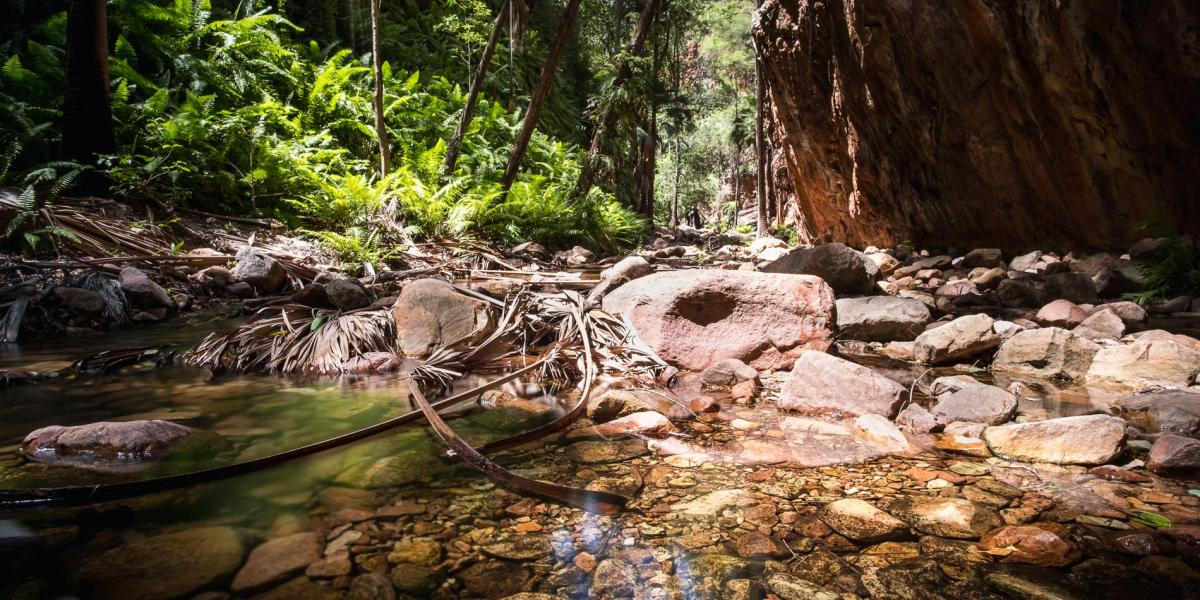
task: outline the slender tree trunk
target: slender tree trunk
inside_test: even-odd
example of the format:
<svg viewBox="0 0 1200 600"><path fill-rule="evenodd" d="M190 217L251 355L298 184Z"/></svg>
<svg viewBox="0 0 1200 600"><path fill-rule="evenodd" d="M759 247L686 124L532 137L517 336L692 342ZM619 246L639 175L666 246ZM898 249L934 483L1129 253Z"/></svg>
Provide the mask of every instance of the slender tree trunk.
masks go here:
<svg viewBox="0 0 1200 600"><path fill-rule="evenodd" d="M109 79L106 0L72 0L68 9L65 90L62 126L63 155L84 164L95 164L97 156L115 152L116 146Z"/></svg>
<svg viewBox="0 0 1200 600"><path fill-rule="evenodd" d="M580 5L580 0L568 0L558 28L554 42L533 93L522 123L522 127L515 141L502 181L502 189L507 193L515 180L529 142L535 128L540 111L569 35Z"/></svg>
<svg viewBox="0 0 1200 600"><path fill-rule="evenodd" d="M609 107L605 107L592 138L587 156L581 168L581 172L573 196L578 197L586 194L591 185L597 160L602 142L606 139L615 125L618 114ZM659 0L646 0L633 38L630 44L630 55L635 56L640 55L658 7ZM620 86L632 73L627 61L621 60L612 84L615 87Z"/></svg>
<svg viewBox="0 0 1200 600"><path fill-rule="evenodd" d="M766 156L764 123L765 119L765 107L766 85L762 70L762 61L755 46L755 81L756 85L755 100L755 151L757 179L756 193L757 215L756 237L764 237L769 235L769 226L767 212L767 198L766 189L767 171L765 161ZM762 7L762 0L757 0L755 8Z"/></svg>
<svg viewBox="0 0 1200 600"><path fill-rule="evenodd" d="M381 0L370 0L372 31L372 59L374 71L374 99L375 127L379 144L380 158L380 175L386 177L390 171L390 143L384 117L384 88L382 67L380 22Z"/></svg>
<svg viewBox="0 0 1200 600"><path fill-rule="evenodd" d="M681 162L682 158L680 137L678 134L675 139L674 174L674 185L671 205L670 218L670 226L673 231L679 226L678 214L679 202L679 190L681 179Z"/></svg>
<svg viewBox="0 0 1200 600"><path fill-rule="evenodd" d="M464 107L457 127L447 146L446 154L442 170L444 176L449 177L454 171L464 136L472 118L478 95L499 39L501 29L508 11L510 2L506 1L501 6L492 26L491 33L477 69L472 79Z"/></svg>
<svg viewBox="0 0 1200 600"><path fill-rule="evenodd" d="M733 199L734 207L731 220L730 231L736 230L738 223L738 219L741 205L740 200L740 175L741 171L739 163L741 159L742 151L741 145L739 144L734 148L736 149L733 173Z"/></svg>

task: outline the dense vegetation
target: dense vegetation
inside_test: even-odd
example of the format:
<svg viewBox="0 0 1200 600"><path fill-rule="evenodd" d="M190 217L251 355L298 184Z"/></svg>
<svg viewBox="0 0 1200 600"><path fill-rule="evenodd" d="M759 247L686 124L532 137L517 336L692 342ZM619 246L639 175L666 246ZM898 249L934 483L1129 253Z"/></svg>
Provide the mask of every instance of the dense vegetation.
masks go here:
<svg viewBox="0 0 1200 600"><path fill-rule="evenodd" d="M511 190L501 183L505 165L565 9L556 3L514 3L501 48L493 55L454 170L440 168L498 9L481 0L385 0L381 6L383 120L392 166L386 175L379 174L379 136L373 126L370 0L261 2L109 0L107 7L109 85L116 147L93 160L71 161L71 128L64 129L64 87L68 85L69 10L88 2L10 2L0 34L0 135L4 135L0 184L23 185L78 177L81 167L102 174L111 194L227 214L270 216L313 233L353 259L378 257L393 239L476 238L505 243L535 240L555 248L576 243L610 251L640 242L652 217L664 224L693 211L718 218L714 201L721 181L746 172L753 111L753 65L748 38L750 3L704 1L583 3ZM645 48L630 47L629 38L646 23ZM588 143L598 151L592 164L586 160ZM577 187L584 164L590 164L588 177Z"/></svg>

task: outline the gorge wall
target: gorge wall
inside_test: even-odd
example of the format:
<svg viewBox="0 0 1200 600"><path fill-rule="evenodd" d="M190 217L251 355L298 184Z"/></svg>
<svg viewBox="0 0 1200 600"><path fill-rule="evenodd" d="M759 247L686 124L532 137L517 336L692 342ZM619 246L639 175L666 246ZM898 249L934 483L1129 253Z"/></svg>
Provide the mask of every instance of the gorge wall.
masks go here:
<svg viewBox="0 0 1200 600"><path fill-rule="evenodd" d="M854 245L892 245L905 240L1020 248L1058 244L1105 248L1120 247L1140 236L1135 225L1149 214L1161 211L1184 233L1200 234L1200 3L1189 0L768 0L755 15L754 35L768 81L775 140L785 157L801 225L811 239L841 241Z"/></svg>

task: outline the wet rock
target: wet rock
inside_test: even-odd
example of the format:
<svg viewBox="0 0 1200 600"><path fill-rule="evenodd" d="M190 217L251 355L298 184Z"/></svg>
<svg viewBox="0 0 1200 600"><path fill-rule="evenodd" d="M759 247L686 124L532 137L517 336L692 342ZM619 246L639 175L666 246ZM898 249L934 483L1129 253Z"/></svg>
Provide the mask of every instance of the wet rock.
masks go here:
<svg viewBox="0 0 1200 600"><path fill-rule="evenodd" d="M388 372L398 370L403 364L403 360L398 356L390 352L368 352L348 359L341 365L341 371L348 374L371 374Z"/></svg>
<svg viewBox="0 0 1200 600"><path fill-rule="evenodd" d="M1095 284L1092 279L1083 273L1073 272L1066 272L1047 276L1044 283L1044 292L1047 298L1062 298L1078 304L1098 304L1099 299Z"/></svg>
<svg viewBox="0 0 1200 600"><path fill-rule="evenodd" d="M601 598L622 598L633 597L637 586L637 572L633 567L623 561L612 559L605 559L598 564L593 575L591 591L593 596Z"/></svg>
<svg viewBox="0 0 1200 600"><path fill-rule="evenodd" d="M595 463L607 463L625 461L643 455L648 452L645 442L636 439L620 441L587 441L577 442L567 447L565 451L566 455L574 461L578 463L590 464Z"/></svg>
<svg viewBox="0 0 1200 600"><path fill-rule="evenodd" d="M758 371L736 358L721 359L705 369L700 376L701 386L713 388L726 388L745 381L753 381L758 379Z"/></svg>
<svg viewBox="0 0 1200 600"><path fill-rule="evenodd" d="M106 306L103 297L93 291L81 288L59 286L51 290L52 295L63 307L73 311L91 314L97 314L103 312Z"/></svg>
<svg viewBox="0 0 1200 600"><path fill-rule="evenodd" d="M987 532L1000 526L1002 520L994 510L980 506L962 498L944 497L928 497L920 496L902 498L892 503L888 510L921 532L942 537L961 539L977 539Z"/></svg>
<svg viewBox="0 0 1200 600"><path fill-rule="evenodd" d="M587 411L588 417L595 422L602 423L643 411L664 411L669 408L665 403L661 395L642 390L610 390L589 400Z"/></svg>
<svg viewBox="0 0 1200 600"><path fill-rule="evenodd" d="M791 374L782 387L779 407L791 410L859 415L875 413L891 418L895 415L903 399L905 388L897 383L863 366L818 351L803 351L796 361Z"/></svg>
<svg viewBox="0 0 1200 600"><path fill-rule="evenodd" d="M248 247L244 247L238 250L236 257L237 262L233 271L234 276L241 282L247 283L260 293L265 294L271 294L280 290L285 284L287 279L286 272L282 264L262 251Z"/></svg>
<svg viewBox="0 0 1200 600"><path fill-rule="evenodd" d="M132 460L160 458L176 448L194 432L189 428L172 422L160 420L101 422L69 427L55 425L35 430L26 436L21 445L21 451L29 456L45 459L63 459L73 457L106 460Z"/></svg>
<svg viewBox="0 0 1200 600"><path fill-rule="evenodd" d="M520 565L491 560L485 560L474 564L458 573L458 577L462 580L465 590L470 597L476 597L492 599L501 598L525 591L531 576L530 572Z"/></svg>
<svg viewBox="0 0 1200 600"><path fill-rule="evenodd" d="M711 517L719 514L725 508L749 503L753 501L753 496L749 491L740 489L728 489L726 490L719 490L705 494L690 501L677 503L671 506L672 510L684 515L699 517Z"/></svg>
<svg viewBox="0 0 1200 600"><path fill-rule="evenodd" d="M797 249L766 266L763 271L769 273L811 275L819 277L827 283L839 294L868 294L872 291L878 271L875 263L864 254L839 243L830 243L807 248Z"/></svg>
<svg viewBox="0 0 1200 600"><path fill-rule="evenodd" d="M228 286L227 290L236 297L244 299L254 298L255 294L255 290L250 284L243 281L239 281Z"/></svg>
<svg viewBox="0 0 1200 600"><path fill-rule="evenodd" d="M132 306L140 308L161 308L174 309L175 305L170 296L163 288L153 281L143 272L133 267L126 267L121 269L119 279L121 289Z"/></svg>
<svg viewBox="0 0 1200 600"><path fill-rule="evenodd" d="M840 595L823 587L790 574L779 572L774 572L767 577L766 584L768 589L782 600L840 600Z"/></svg>
<svg viewBox="0 0 1200 600"><path fill-rule="evenodd" d="M353 577L349 589L346 596L347 600L396 600L395 591L390 581L382 575L377 573L367 573Z"/></svg>
<svg viewBox="0 0 1200 600"><path fill-rule="evenodd" d="M983 434L983 439L994 454L1018 461L1069 464L1098 465L1110 462L1124 449L1125 423L1122 419L1106 415L1087 415L1052 419L1041 421L988 427Z"/></svg>
<svg viewBox="0 0 1200 600"><path fill-rule="evenodd" d="M1025 600L1083 600L1084 596L1077 593L1063 585L1064 579L1056 573L1039 571L1027 571L1004 570L990 573L985 576L986 583L994 589L1003 593L1010 598L1019 598Z"/></svg>
<svg viewBox="0 0 1200 600"><path fill-rule="evenodd" d="M1125 337L1120 344L1105 346L1096 353L1086 377L1086 383L1131 388L1139 388L1155 385L1174 387L1187 387L1200 371L1200 341L1183 335L1176 335L1160 330L1150 330Z"/></svg>
<svg viewBox="0 0 1200 600"><path fill-rule="evenodd" d="M734 557L717 554L701 554L697 555L688 555L677 559L675 566L677 577L684 589L686 598L698 600L724 600L726 596L725 584L730 580L743 577L747 574L749 565L744 560Z"/></svg>
<svg viewBox="0 0 1200 600"><path fill-rule="evenodd" d="M1031 525L1008 525L992 531L983 536L978 546L985 551L1001 556L1001 562L1010 562L1059 567L1068 565L1078 559L1080 553L1068 539L1066 528L1056 523L1043 522Z"/></svg>
<svg viewBox="0 0 1200 600"><path fill-rule="evenodd" d="M603 437L640 436L655 438L664 438L677 430L666 417L659 413L650 411L644 411L635 413L588 428L588 430Z"/></svg>
<svg viewBox="0 0 1200 600"><path fill-rule="evenodd" d="M401 563L393 567L389 573L390 580L395 589L404 594L420 597L426 596L438 586L433 570L427 566L408 563Z"/></svg>
<svg viewBox="0 0 1200 600"><path fill-rule="evenodd" d="M915 339L914 355L917 360L925 363L940 364L974 356L996 347L1002 340L993 330L994 321L986 314L977 314L958 318L947 324L923 332Z"/></svg>
<svg viewBox="0 0 1200 600"><path fill-rule="evenodd" d="M1001 267L1005 266L1002 250L995 248L977 248L967 253L964 257L961 265L966 268L987 267Z"/></svg>
<svg viewBox="0 0 1200 600"><path fill-rule="evenodd" d="M480 335L487 335L489 328L489 308L487 303L458 292L450 283L439 279L422 279L405 283L392 309L397 331L398 344L404 355L418 357L425 356L438 346Z"/></svg>
<svg viewBox="0 0 1200 600"><path fill-rule="evenodd" d="M387 558L389 563L398 563L405 562L429 566L434 565L441 561L443 551L440 543L431 539L413 538L411 539L404 539L396 543Z"/></svg>
<svg viewBox="0 0 1200 600"><path fill-rule="evenodd" d="M1042 294L1032 282L1024 280L1006 279L1000 282L996 290L997 298L1002 306L1021 308L1040 306Z"/></svg>
<svg viewBox="0 0 1200 600"><path fill-rule="evenodd" d="M520 536L507 541L496 542L485 545L481 548L484 553L492 557L514 561L532 561L545 556L552 551L550 540L542 536Z"/></svg>
<svg viewBox="0 0 1200 600"><path fill-rule="evenodd" d="M919 300L889 296L870 296L859 298L843 298L836 301L837 324L840 338L868 341L907 341L915 339L924 329L931 319L928 307Z"/></svg>
<svg viewBox="0 0 1200 600"><path fill-rule="evenodd" d="M245 593L266 588L286 580L296 574L303 572L307 566L321 559L321 544L316 533L304 532L270 540L256 547L250 554L245 564L234 578L230 588L236 593Z"/></svg>
<svg viewBox="0 0 1200 600"><path fill-rule="evenodd" d="M1161 475L1175 476L1200 474L1200 440L1172 434L1166 434L1159 437L1155 442L1146 461L1146 469Z"/></svg>
<svg viewBox="0 0 1200 600"><path fill-rule="evenodd" d="M1124 335L1125 329L1124 321L1110 310L1103 308L1094 312L1073 330L1074 334L1093 341L1118 340Z"/></svg>
<svg viewBox="0 0 1200 600"><path fill-rule="evenodd" d="M992 367L993 371L1006 374L1058 380L1077 381L1085 377L1100 347L1093 342L1056 326L1019 332L1003 342L993 361Z"/></svg>
<svg viewBox="0 0 1200 600"><path fill-rule="evenodd" d="M1010 393L995 386L973 382L953 391L939 395L937 401L930 411L939 424L944 425L957 421L968 421L995 425L1006 422L1012 418L1017 408L1017 398Z"/></svg>
<svg viewBox="0 0 1200 600"><path fill-rule="evenodd" d="M241 535L231 527L203 527L152 536L122 544L104 552L85 558L79 568L78 576L89 590L89 597L117 600L132 600L189 597L209 587L227 580L237 570L245 553L245 546Z"/></svg>
<svg viewBox="0 0 1200 600"><path fill-rule="evenodd" d="M904 535L908 529L906 524L864 500L849 498L843 498L825 505L820 513L821 520L835 531L856 542L870 542L890 539Z"/></svg>
<svg viewBox="0 0 1200 600"><path fill-rule="evenodd" d="M1152 477L1135 471L1113 465L1102 465L1088 469L1088 473L1113 481L1122 481L1130 483L1141 483L1153 481Z"/></svg>
<svg viewBox="0 0 1200 600"><path fill-rule="evenodd" d="M908 440L900 429L885 417L878 414L871 413L858 416L853 422L854 431L857 437L868 442L880 451L892 454L906 454L915 453L916 449Z"/></svg>
<svg viewBox="0 0 1200 600"><path fill-rule="evenodd" d="M754 531L737 536L732 542L732 546L736 554L743 558L759 560L771 558L781 558L791 556L791 552L781 543L775 539L760 532Z"/></svg>
<svg viewBox="0 0 1200 600"><path fill-rule="evenodd" d="M325 292L330 302L339 310L347 311L365 307L370 305L372 301L371 295L358 279L344 278L336 278L325 285Z"/></svg>
<svg viewBox="0 0 1200 600"><path fill-rule="evenodd" d="M1110 407L1111 412L1149 433L1171 433L1194 437L1200 436L1200 392L1188 390L1172 389L1152 389L1146 391L1123 395L1117 398Z"/></svg>
<svg viewBox="0 0 1200 600"><path fill-rule="evenodd" d="M603 304L607 311L622 314L632 322L639 337L665 359L684 368L700 372L723 358L737 358L757 369L789 367L799 353L806 349L825 350L832 341L834 322L834 300L832 291L822 280L809 276L721 270L687 270L656 273L626 284L606 297Z"/></svg>
<svg viewBox="0 0 1200 600"><path fill-rule="evenodd" d="M1076 304L1067 300L1059 299L1051 302L1042 307L1038 312L1034 320L1039 324L1046 327L1060 327L1066 329L1071 329L1079 325L1087 318L1087 314Z"/></svg>
<svg viewBox="0 0 1200 600"><path fill-rule="evenodd" d="M896 424L903 430L916 434L927 433L934 430L938 425L936 418L925 408L917 404L908 404L896 417Z"/></svg>

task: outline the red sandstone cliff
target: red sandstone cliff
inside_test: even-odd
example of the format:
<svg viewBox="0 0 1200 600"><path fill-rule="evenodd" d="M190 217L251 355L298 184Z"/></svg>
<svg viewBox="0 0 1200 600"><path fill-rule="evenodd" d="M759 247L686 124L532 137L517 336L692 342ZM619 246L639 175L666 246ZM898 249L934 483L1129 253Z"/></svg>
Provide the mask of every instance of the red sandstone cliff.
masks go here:
<svg viewBox="0 0 1200 600"><path fill-rule="evenodd" d="M1119 246L1137 236L1133 226L1155 208L1165 208L1184 232L1200 233L1200 66L1200 2L1182 0L767 0L756 15L754 34L763 54L777 130L801 217L811 236L859 245L892 244L905 240L1016 247L1062 242L1098 247Z"/></svg>

